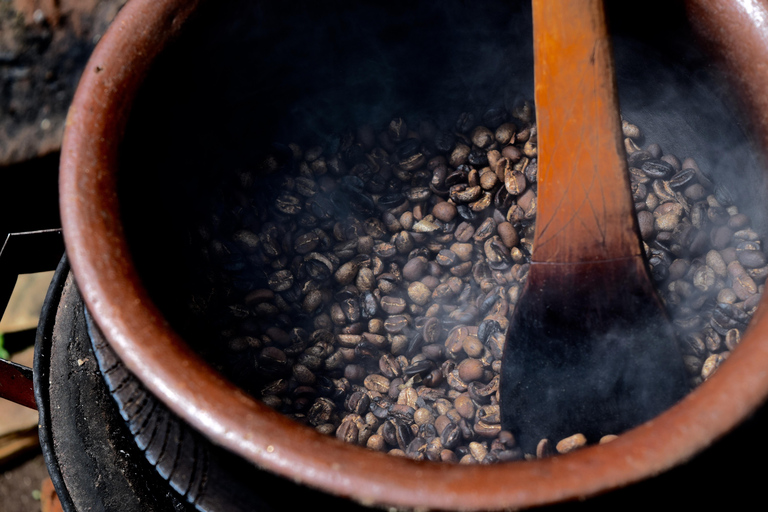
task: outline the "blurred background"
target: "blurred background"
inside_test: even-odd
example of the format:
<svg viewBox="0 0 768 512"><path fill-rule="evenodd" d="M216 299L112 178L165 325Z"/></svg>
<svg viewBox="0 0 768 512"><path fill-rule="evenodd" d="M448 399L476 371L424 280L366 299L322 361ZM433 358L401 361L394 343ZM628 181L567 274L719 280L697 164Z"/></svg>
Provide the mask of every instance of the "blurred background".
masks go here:
<svg viewBox="0 0 768 512"><path fill-rule="evenodd" d="M59 153L67 111L82 71L93 48L126 0L0 0L0 189L5 193L0 202L0 246L10 233L58 228L57 177ZM37 430L38 416L36 411L0 399L0 512L44 512L60 510L40 450ZM53 271L19 275L0 323L0 356L31 367L33 360L32 346L40 312Z"/></svg>

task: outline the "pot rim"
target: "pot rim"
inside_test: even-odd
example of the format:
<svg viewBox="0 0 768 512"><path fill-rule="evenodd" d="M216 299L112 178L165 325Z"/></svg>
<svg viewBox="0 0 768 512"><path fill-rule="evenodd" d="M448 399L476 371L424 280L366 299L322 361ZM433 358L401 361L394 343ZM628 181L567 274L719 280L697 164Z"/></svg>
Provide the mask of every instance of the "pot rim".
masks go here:
<svg viewBox="0 0 768 512"><path fill-rule="evenodd" d="M145 290L131 259L119 215L115 173L119 147L133 99L157 54L179 33L185 21L203 0L132 0L126 4L98 44L85 69L68 114L61 155L60 184L61 216L68 256L76 280L90 313L126 366L168 407L208 438L262 468L297 482L368 505L385 505L424 509L478 510L526 507L586 497L648 478L684 462L722 436L756 410L768 395L768 318L764 299L741 343L717 373L665 413L609 442L553 458L483 466L433 463L395 457L349 445L292 421L242 392L198 357L170 327ZM763 76L759 87L768 91L768 76ZM751 23L755 16L745 15L737 23ZM705 6L709 0L696 0L688 3ZM741 36L748 37L751 31L742 29Z"/></svg>

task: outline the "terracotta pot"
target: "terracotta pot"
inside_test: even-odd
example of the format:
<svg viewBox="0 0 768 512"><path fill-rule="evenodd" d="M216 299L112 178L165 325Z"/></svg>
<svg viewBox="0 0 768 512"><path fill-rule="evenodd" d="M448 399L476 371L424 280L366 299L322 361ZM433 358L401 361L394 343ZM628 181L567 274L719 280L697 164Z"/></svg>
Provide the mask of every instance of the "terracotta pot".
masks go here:
<svg viewBox="0 0 768 512"><path fill-rule="evenodd" d="M594 446L556 458L488 466L468 466L416 462L347 445L293 422L250 397L218 374L186 345L151 299L132 258L121 217L117 185L117 171L121 145L135 96L161 51L173 42L201 2L189 0L133 0L126 5L98 45L85 70L68 116L62 153L60 187L64 235L73 272L89 310L120 357L139 379L177 414L216 443L263 468L284 477L361 503L406 507L471 510L525 507L589 496L645 479L686 461L744 420L766 399L768 387L768 318L762 305L741 344L716 374L669 411L604 445ZM689 13L720 54L725 56L753 114L754 130L760 147L768 148L768 69L753 64L768 61L768 7L756 1L690 0Z"/></svg>

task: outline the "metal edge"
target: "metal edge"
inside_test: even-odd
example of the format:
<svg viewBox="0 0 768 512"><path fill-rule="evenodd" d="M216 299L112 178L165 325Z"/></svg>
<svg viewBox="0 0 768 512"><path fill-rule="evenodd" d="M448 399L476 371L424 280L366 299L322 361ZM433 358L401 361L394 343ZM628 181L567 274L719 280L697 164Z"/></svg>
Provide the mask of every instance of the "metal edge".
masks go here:
<svg viewBox="0 0 768 512"><path fill-rule="evenodd" d="M35 400L39 411L38 430L40 444L48 472L64 512L77 512L64 481L53 445L53 437L51 427L49 395L49 371L52 334L63 289L69 274L69 264L65 254L60 261L46 295L36 334L35 342L33 372L33 383Z"/></svg>

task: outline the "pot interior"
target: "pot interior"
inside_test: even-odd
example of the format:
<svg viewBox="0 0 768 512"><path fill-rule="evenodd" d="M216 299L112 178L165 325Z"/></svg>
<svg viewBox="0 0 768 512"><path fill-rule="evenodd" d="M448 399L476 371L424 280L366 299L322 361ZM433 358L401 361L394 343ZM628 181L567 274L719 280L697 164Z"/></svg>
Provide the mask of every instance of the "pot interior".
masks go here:
<svg viewBox="0 0 768 512"><path fill-rule="evenodd" d="M488 1L477 4L451 0L437 4L423 2L413 5L388 2L336 2L332 7L314 2L206 2L189 22L182 36L161 54L136 100L121 149L119 192L123 221L132 256L150 294L177 332L225 374L236 367L230 377L247 390L250 384L245 359L217 359L219 352L211 343L234 326L224 324L216 313L229 293L211 285L207 276L216 271L205 255L215 234L200 232L201 223L228 231L243 205L243 175L250 173L249 190L278 186L279 177L258 171L267 155L287 155L287 143L323 146L329 153L342 144L345 131L363 124L384 128L394 116L410 120L432 119L439 127L451 127L462 112L470 112L480 119L489 108L512 110L533 97L530 5L525 2ZM725 184L762 237L766 215L760 201L765 187L762 166L729 89L705 54L695 45L682 8L656 1L645 4L641 12L629 11L617 2L608 2L608 14L614 45L621 114L644 131L644 145L655 143L681 159L691 156L714 181ZM229 286L243 294L259 277L242 272Z"/></svg>

